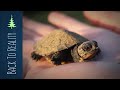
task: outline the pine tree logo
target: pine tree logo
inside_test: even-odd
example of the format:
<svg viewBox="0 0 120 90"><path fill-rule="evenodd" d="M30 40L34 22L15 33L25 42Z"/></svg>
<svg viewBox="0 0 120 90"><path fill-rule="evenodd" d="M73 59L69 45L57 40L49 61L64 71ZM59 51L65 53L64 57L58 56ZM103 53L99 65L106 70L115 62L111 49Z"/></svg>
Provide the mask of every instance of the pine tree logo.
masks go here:
<svg viewBox="0 0 120 90"><path fill-rule="evenodd" d="M11 29L15 28L16 26L14 22L14 21L12 14L9 22L8 27Z"/></svg>

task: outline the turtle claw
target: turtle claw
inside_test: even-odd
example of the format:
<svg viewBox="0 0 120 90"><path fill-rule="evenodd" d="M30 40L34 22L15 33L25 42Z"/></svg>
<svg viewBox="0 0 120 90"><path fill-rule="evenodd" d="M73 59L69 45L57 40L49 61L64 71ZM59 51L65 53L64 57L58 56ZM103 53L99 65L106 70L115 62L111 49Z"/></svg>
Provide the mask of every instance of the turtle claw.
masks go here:
<svg viewBox="0 0 120 90"><path fill-rule="evenodd" d="M65 63L66 62L61 62L61 65L64 65Z"/></svg>
<svg viewBox="0 0 120 90"><path fill-rule="evenodd" d="M82 58L80 58L79 62L84 62L84 59Z"/></svg>
<svg viewBox="0 0 120 90"><path fill-rule="evenodd" d="M50 63L52 64L54 63L50 60L46 60Z"/></svg>

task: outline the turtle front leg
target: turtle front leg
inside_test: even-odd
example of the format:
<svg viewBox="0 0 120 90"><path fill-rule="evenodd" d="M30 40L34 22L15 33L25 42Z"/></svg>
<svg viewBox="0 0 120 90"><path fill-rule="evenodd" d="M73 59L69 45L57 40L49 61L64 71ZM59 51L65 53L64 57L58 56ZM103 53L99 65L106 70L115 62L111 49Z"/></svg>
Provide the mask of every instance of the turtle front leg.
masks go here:
<svg viewBox="0 0 120 90"><path fill-rule="evenodd" d="M57 65L61 65L65 64L64 57L62 52L58 52L54 53L51 57L51 61L53 62L53 64Z"/></svg>
<svg viewBox="0 0 120 90"><path fill-rule="evenodd" d="M58 65L60 65L64 63L63 61L62 63L61 57L61 53L59 52L54 53L51 57L51 62L52 60L53 64Z"/></svg>
<svg viewBox="0 0 120 90"><path fill-rule="evenodd" d="M34 50L31 54L32 59L37 61L41 59L42 57L42 56L38 54L37 54Z"/></svg>

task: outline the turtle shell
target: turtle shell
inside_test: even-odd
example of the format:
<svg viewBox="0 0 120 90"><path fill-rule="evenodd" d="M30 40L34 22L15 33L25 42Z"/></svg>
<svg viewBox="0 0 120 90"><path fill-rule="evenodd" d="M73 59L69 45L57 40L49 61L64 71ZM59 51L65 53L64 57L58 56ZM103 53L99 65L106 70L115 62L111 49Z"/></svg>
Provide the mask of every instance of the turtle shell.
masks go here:
<svg viewBox="0 0 120 90"><path fill-rule="evenodd" d="M60 51L66 49L67 49L72 46L78 43L84 43L82 42L87 41L89 40L73 32L67 31L68 30L63 30L59 29L61 30L55 30L51 32L48 36L46 36L41 40L37 42L36 43L34 46L34 48L35 52L39 54L39 55L46 56L54 53L58 51Z"/></svg>

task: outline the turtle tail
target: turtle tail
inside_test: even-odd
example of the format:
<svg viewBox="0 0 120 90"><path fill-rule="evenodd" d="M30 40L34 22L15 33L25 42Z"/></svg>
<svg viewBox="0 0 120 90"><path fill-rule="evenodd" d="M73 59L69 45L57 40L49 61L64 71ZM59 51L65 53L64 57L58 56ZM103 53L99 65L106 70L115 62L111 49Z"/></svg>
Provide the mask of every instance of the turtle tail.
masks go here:
<svg viewBox="0 0 120 90"><path fill-rule="evenodd" d="M32 59L37 61L41 59L42 57L42 56L38 54L37 54L34 50L31 54Z"/></svg>

